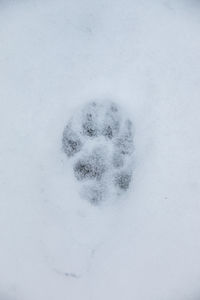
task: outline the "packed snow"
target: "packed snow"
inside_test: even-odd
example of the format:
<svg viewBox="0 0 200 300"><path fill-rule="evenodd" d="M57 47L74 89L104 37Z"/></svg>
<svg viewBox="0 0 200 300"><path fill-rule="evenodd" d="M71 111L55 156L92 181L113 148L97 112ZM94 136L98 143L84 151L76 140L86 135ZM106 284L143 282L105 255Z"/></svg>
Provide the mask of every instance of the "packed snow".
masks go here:
<svg viewBox="0 0 200 300"><path fill-rule="evenodd" d="M196 0L155 0L151 1L137 0L114 1L78 0L71 1L61 0L1 0L0 5L0 135L1 139L0 156L0 300L134 300L200 300L200 294L200 122L199 114L200 110L200 2ZM123 126L129 131L131 123L133 127L133 135L127 134L124 143ZM112 114L108 103L115 103L118 116ZM98 110L93 110L91 103L98 98ZM123 121L119 130L118 121L121 117ZM88 119L88 109L92 109L92 113ZM128 165L129 173L124 169Z"/></svg>

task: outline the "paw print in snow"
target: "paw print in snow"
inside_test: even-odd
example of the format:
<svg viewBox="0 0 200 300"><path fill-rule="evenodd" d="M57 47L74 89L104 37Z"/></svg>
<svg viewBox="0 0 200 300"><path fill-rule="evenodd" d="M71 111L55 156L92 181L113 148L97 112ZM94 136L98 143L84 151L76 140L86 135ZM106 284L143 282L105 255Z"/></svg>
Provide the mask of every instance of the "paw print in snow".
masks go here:
<svg viewBox="0 0 200 300"><path fill-rule="evenodd" d="M132 179L133 167L133 152L134 148L133 139L133 132L132 123L128 118L124 117L119 107L114 103L110 101L104 102L93 101L88 103L77 112L68 123L64 129L62 141L62 147L67 156L72 160L74 173L75 177L81 186L81 196L94 204L97 204L109 197L113 195L119 195L128 190Z"/></svg>

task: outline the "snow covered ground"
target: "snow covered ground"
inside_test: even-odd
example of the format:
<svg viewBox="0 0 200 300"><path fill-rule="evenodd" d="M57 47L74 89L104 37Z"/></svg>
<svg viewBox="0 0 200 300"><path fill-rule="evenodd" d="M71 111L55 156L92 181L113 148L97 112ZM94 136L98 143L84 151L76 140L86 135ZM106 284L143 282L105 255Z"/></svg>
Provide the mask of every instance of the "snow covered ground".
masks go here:
<svg viewBox="0 0 200 300"><path fill-rule="evenodd" d="M0 243L0 300L134 300L200 300L200 117L200 2L196 0L122 0L73 0L43 0L0 0ZM114 100L126 110L135 126L135 160L133 184L126 195L121 200L107 202L101 206L94 206L80 198L75 180L67 158L62 149L62 135L64 127L76 109L93 98Z"/></svg>

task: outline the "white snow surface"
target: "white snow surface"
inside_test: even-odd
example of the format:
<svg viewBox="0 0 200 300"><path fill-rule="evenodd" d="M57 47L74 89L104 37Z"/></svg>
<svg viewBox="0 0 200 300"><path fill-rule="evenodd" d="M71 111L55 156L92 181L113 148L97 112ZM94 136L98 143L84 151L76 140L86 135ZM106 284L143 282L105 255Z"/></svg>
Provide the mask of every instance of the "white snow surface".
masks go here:
<svg viewBox="0 0 200 300"><path fill-rule="evenodd" d="M200 96L200 2L196 0L123 0L73 0L43 0L0 0L0 243L0 300L177 300L200 300ZM110 98L126 110L134 124L135 132L135 157L133 183L127 194L121 200L107 202L101 206L94 206L80 198L75 180L67 158L62 149L61 141L64 127L76 109L94 98Z"/></svg>

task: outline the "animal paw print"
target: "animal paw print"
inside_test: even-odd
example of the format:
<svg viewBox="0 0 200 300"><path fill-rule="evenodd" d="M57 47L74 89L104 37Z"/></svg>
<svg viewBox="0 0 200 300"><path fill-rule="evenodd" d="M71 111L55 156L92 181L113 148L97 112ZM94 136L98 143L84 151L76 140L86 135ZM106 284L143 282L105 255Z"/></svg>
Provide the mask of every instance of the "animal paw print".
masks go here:
<svg viewBox="0 0 200 300"><path fill-rule="evenodd" d="M133 167L133 152L134 148L133 139L133 129L132 123L129 119L124 117L119 107L114 102L108 101L104 102L92 101L87 104L77 112L68 123L65 128L63 133L62 144L63 150L72 161L74 175L81 186L80 193L82 197L87 199L93 204L98 204L102 201L113 195L119 195L128 190L132 179Z"/></svg>

